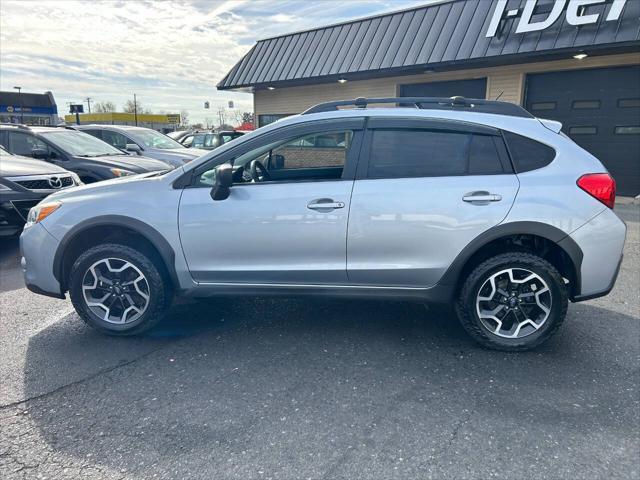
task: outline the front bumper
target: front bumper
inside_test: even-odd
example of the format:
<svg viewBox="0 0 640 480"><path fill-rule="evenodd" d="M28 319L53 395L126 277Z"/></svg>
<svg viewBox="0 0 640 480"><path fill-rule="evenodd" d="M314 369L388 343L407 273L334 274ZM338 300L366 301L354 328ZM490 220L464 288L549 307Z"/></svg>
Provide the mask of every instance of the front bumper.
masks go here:
<svg viewBox="0 0 640 480"><path fill-rule="evenodd" d="M18 192L10 192L0 195L0 236L7 236L16 234L22 229L26 221L29 210L45 198L47 194L28 193Z"/></svg>
<svg viewBox="0 0 640 480"><path fill-rule="evenodd" d="M20 238L21 262L25 283L28 289L36 293L51 296L58 298L65 298L64 294L61 290L60 284L54 275L54 256L59 243L42 225L38 223L24 230Z"/></svg>

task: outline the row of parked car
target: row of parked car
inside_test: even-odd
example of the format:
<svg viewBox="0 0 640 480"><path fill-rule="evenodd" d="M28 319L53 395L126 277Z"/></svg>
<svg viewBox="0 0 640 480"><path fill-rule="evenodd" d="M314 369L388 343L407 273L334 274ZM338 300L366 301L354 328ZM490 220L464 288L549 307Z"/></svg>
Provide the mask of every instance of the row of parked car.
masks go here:
<svg viewBox="0 0 640 480"><path fill-rule="evenodd" d="M178 167L239 136L242 132L213 132L187 131L175 132L175 139L151 129L131 126L101 125L85 125L54 127L35 127L11 124L0 124L0 236L11 236L20 232L26 220L29 209L53 192L78 185L142 173L168 170Z"/></svg>

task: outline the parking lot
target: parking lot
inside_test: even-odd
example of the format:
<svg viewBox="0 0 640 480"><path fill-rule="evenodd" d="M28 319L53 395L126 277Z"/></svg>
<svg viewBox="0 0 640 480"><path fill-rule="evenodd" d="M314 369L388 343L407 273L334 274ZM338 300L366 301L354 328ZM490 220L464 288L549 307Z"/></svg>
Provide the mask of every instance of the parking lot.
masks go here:
<svg viewBox="0 0 640 480"><path fill-rule="evenodd" d="M616 207L629 226L624 262L616 288L608 297L570 306L566 323L553 339L532 353L506 354L482 349L473 344L448 312L412 303L334 300L233 298L213 302L178 304L159 327L140 338L108 338L88 329L73 312L69 302L37 296L22 288L16 240L0 244L0 341L1 347L0 478L236 478L240 479L437 478L637 478L640 451L638 378L640 345L639 207L630 205Z"/></svg>

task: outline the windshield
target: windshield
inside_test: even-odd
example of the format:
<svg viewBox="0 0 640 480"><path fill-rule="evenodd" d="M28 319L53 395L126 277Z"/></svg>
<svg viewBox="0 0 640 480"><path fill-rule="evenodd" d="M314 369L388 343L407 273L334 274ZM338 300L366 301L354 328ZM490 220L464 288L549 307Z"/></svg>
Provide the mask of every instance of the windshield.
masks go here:
<svg viewBox="0 0 640 480"><path fill-rule="evenodd" d="M175 131L165 134L168 136L173 139L176 139L180 137L185 135L188 132L184 131Z"/></svg>
<svg viewBox="0 0 640 480"><path fill-rule="evenodd" d="M72 155L77 156L91 157L113 155L126 155L126 154L105 142L90 135L82 132L70 130L62 130L58 131L41 133L43 136L58 148Z"/></svg>
<svg viewBox="0 0 640 480"><path fill-rule="evenodd" d="M220 134L220 135L222 139L222 143L226 143L230 141L243 135L245 134L241 132L225 132Z"/></svg>
<svg viewBox="0 0 640 480"><path fill-rule="evenodd" d="M181 149L186 147L165 135L150 129L132 129L127 131L137 140L145 146L150 148L167 149Z"/></svg>

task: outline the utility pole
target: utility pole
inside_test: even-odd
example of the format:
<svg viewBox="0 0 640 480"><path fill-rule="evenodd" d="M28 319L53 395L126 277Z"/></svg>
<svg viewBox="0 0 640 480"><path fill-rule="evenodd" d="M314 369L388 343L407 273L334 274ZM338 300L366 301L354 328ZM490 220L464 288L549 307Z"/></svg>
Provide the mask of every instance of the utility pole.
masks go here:
<svg viewBox="0 0 640 480"><path fill-rule="evenodd" d="M88 97L84 100L87 102L88 108L88 113L91 114L91 106L90 106L92 99L91 97Z"/></svg>
<svg viewBox="0 0 640 480"><path fill-rule="evenodd" d="M137 113L137 100L135 92L134 95L134 113L135 125L138 126Z"/></svg>
<svg viewBox="0 0 640 480"><path fill-rule="evenodd" d="M17 90L18 90L20 107L21 120L21 124L24 124L24 117L23 112L24 114L23 102L21 92L22 87L18 86L14 86L13 88Z"/></svg>

